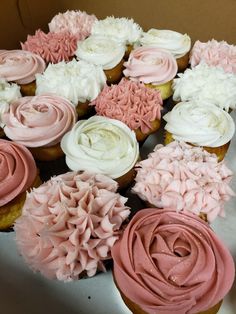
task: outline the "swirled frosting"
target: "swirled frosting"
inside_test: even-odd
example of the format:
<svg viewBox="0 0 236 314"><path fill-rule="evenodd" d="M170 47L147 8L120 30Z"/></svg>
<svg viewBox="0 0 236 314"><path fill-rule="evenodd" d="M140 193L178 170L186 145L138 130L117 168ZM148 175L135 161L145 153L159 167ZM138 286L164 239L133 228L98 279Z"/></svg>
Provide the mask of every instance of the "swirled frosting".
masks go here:
<svg viewBox="0 0 236 314"><path fill-rule="evenodd" d="M120 18L116 18L113 16L109 16L104 19L95 21L95 22L92 27L91 33L92 35L96 35L108 37L120 42L126 45L130 44L131 45L137 42L139 39L142 33L142 29L137 23L136 24L132 18L130 19L124 17Z"/></svg>
<svg viewBox="0 0 236 314"><path fill-rule="evenodd" d="M96 111L98 115L122 121L133 130L141 129L144 134L149 132L152 127L150 122L161 118L162 101L161 96L159 91L145 87L142 83L130 81L123 78L118 85L105 86L101 93L98 96L91 104L95 106Z"/></svg>
<svg viewBox="0 0 236 314"><path fill-rule="evenodd" d="M174 212L168 209L158 210L154 208L141 210L135 215L126 228L120 240L116 242L112 250L112 255L114 262L114 276L119 289L132 301L137 304L146 312L152 314L195 314L209 309L221 301L231 288L235 275L235 271L233 259L229 251L208 225L195 215Z"/></svg>
<svg viewBox="0 0 236 314"><path fill-rule="evenodd" d="M29 97L22 97L11 104L9 112L2 115L3 124L5 124L4 131L7 137L28 147L52 146L60 142L62 136L72 128L77 119L76 111L72 104L65 98L55 95L49 95L44 95Z"/></svg>
<svg viewBox="0 0 236 314"><path fill-rule="evenodd" d="M96 274L97 270L105 271L105 267L103 261L111 258L110 253L111 248L120 236L122 223L128 216L130 212L128 207L124 205L127 199L116 193L117 187L117 183L113 180L105 176L100 174L70 172L52 178L38 188L32 190L27 196L22 215L15 223L16 239L17 244L20 251L26 261L33 270L39 271L47 277L65 281L77 280L85 274L90 277Z"/></svg>
<svg viewBox="0 0 236 314"><path fill-rule="evenodd" d="M140 37L140 42L142 46L151 46L156 47L167 50L168 51L176 58L180 58L186 54L190 50L191 46L191 41L190 37L186 34L182 34L178 32L170 30L161 30L152 28L147 31L148 32L143 32L141 39Z"/></svg>
<svg viewBox="0 0 236 314"><path fill-rule="evenodd" d="M0 139L0 197L0 207L8 203L21 193L26 191L27 189L31 187L36 176L37 170L35 162L30 152L22 145L6 140Z"/></svg>
<svg viewBox="0 0 236 314"><path fill-rule="evenodd" d="M90 15L83 11L77 10L67 10L66 12L62 13L60 13L54 16L48 25L49 27L50 32L60 32L65 31L71 33L71 34L76 36L77 40L83 40L91 34L91 29L93 24L97 19L95 15Z"/></svg>
<svg viewBox="0 0 236 314"><path fill-rule="evenodd" d="M120 177L133 168L139 156L139 149L137 140L134 132L129 129L123 122L117 120L99 116L94 116L86 120L81 120L77 122L70 132L64 135L61 142L61 147L66 156L66 163L71 170L88 170L107 175L115 179Z"/></svg>
<svg viewBox="0 0 236 314"><path fill-rule="evenodd" d="M236 45L230 45L225 41L221 41L219 42L213 39L209 41L204 43L199 41L200 40L196 41L191 51L190 57L190 61L191 67L195 67L197 65L201 62L203 62L210 66L216 67L215 66L223 68L225 72L232 73L236 74Z"/></svg>
<svg viewBox="0 0 236 314"><path fill-rule="evenodd" d="M224 70L220 68L207 66L209 65L202 63L192 69L188 69L183 73L178 73L178 78L174 79L172 86L174 91L173 98L175 101L200 100L204 100L215 104L223 109L227 110L236 108L236 75L229 73L224 72Z"/></svg>
<svg viewBox="0 0 236 314"><path fill-rule="evenodd" d="M130 54L128 61L124 63L125 69L123 72L125 76L132 80L157 85L163 84L171 80L175 77L178 67L175 58L167 51L160 49L156 47L141 47L133 50Z"/></svg>
<svg viewBox="0 0 236 314"><path fill-rule="evenodd" d="M235 125L231 116L224 110L206 101L190 101L188 102L181 102L174 106L172 110L163 116L163 118L166 122L165 129L170 132L175 140L188 142L194 145L212 147L219 147L229 142L233 137L235 130Z"/></svg>
<svg viewBox="0 0 236 314"><path fill-rule="evenodd" d="M147 159L136 164L136 168L137 174L135 180L136 182L132 190L135 193L142 199L159 208L169 207L178 211L188 211L198 215L201 213L207 214L207 221L211 223L217 216L225 217L224 207L224 203L229 200L231 196L235 195L229 185L231 179L233 174L224 162L218 163L216 155L211 154L199 147L195 147L184 143L173 142L165 146L161 145L157 145Z"/></svg>
<svg viewBox="0 0 236 314"><path fill-rule="evenodd" d="M46 66L44 60L39 56L33 53L28 51L16 50L0 50L0 77L8 81L12 81L18 84L27 84L33 82L35 78L36 73L42 73L45 69Z"/></svg>
<svg viewBox="0 0 236 314"><path fill-rule="evenodd" d="M63 61L56 64L49 64L47 68L43 74L36 75L36 95L48 93L53 93L64 97L71 101L76 107L79 102L84 102L88 100L90 101L96 98L106 82L106 77L103 70L101 66L97 66L83 61L77 61L74 59L71 61L66 63Z"/></svg>
<svg viewBox="0 0 236 314"><path fill-rule="evenodd" d="M40 56L48 63L57 63L61 61L69 61L72 56L74 56L77 46L77 38L73 35L68 32L52 33L53 32L45 33L40 29L35 32L34 36L28 35L25 43L21 43L22 50L30 51Z"/></svg>
<svg viewBox="0 0 236 314"><path fill-rule="evenodd" d="M84 40L85 41L78 42L78 46L76 51L76 55L78 59L86 61L96 65L101 65L104 70L112 69L121 61L125 53L126 47L122 44L112 39L106 37L96 36L91 36Z"/></svg>

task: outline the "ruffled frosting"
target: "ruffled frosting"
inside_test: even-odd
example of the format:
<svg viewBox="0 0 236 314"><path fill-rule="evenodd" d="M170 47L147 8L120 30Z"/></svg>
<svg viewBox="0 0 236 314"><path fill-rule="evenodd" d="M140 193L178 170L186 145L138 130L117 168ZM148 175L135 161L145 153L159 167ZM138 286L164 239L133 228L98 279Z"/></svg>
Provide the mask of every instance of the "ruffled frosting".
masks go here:
<svg viewBox="0 0 236 314"><path fill-rule="evenodd" d="M66 63L63 61L56 64L49 64L47 68L43 74L36 75L36 86L37 84L36 93L38 95L48 93L53 93L64 97L71 101L76 107L79 102L85 102L88 100L90 101L96 98L101 90L104 86L106 82L106 77L103 70L101 66L97 66L83 61L77 61L74 59L71 61Z"/></svg>
<svg viewBox="0 0 236 314"><path fill-rule="evenodd" d="M191 41L190 37L186 34L182 34L178 32L170 30L161 30L152 28L147 31L148 32L143 32L141 39L140 37L140 42L142 46L151 46L160 48L169 51L176 59L181 57L188 53L191 47Z"/></svg>
<svg viewBox="0 0 236 314"><path fill-rule="evenodd" d="M183 73L178 73L178 78L174 79L172 87L174 91L173 98L175 101L200 100L204 100L213 103L217 106L228 111L229 108L234 109L236 108L236 75L229 73L224 72L223 68L211 67L203 63L201 63L192 69L188 69Z"/></svg>
<svg viewBox="0 0 236 314"><path fill-rule="evenodd" d="M0 187L1 185L0 194L0 207L8 203L21 193L26 191L27 189L31 187L36 176L37 170L35 162L30 152L22 145L6 140L0 139Z"/></svg>
<svg viewBox="0 0 236 314"><path fill-rule="evenodd" d="M33 270L39 271L47 277L65 281L69 281L78 279L85 274L90 277L94 275L99 270L105 271L105 267L103 261L111 258L110 253L111 248L120 236L122 223L128 216L130 212L129 208L124 205L127 199L116 193L117 187L117 183L113 180L103 175L86 172L82 173L70 172L53 178L36 189L33 189L27 196L22 215L15 223L16 239L17 244L20 251L26 261Z"/></svg>
<svg viewBox="0 0 236 314"><path fill-rule="evenodd" d="M74 10L67 10L66 12L62 13L60 13L54 16L48 25L49 27L50 32L56 32L56 33L65 31L70 33L75 36L76 36L77 40L83 40L91 34L91 29L93 24L97 19L95 15L90 15L85 12L86 11Z"/></svg>
<svg viewBox="0 0 236 314"><path fill-rule="evenodd" d="M0 50L0 77L8 81L12 81L18 84L27 84L33 82L35 78L36 73L42 73L45 69L46 66L44 60L39 56L33 53L28 51L16 50Z"/></svg>
<svg viewBox="0 0 236 314"><path fill-rule="evenodd" d="M100 116L94 116L86 120L81 120L77 122L70 132L69 132L62 138L61 147L66 156L66 163L71 170L88 170L107 175L115 179L120 177L133 168L139 156L139 149L135 134L130 128L120 121Z"/></svg>
<svg viewBox="0 0 236 314"><path fill-rule="evenodd" d="M213 39L209 41L204 43L199 41L200 40L196 41L191 51L190 60L191 67L195 67L197 65L201 62L203 62L210 66L216 67L215 66L223 68L224 72L232 73L236 74L236 45L230 45L225 41L221 41L219 42Z"/></svg>
<svg viewBox="0 0 236 314"><path fill-rule="evenodd" d="M76 55L78 59L86 61L96 65L101 65L104 70L108 70L114 68L122 59L125 53L126 47L122 44L112 39L106 37L96 36L91 36L84 40L85 41L78 42L78 46L76 51Z"/></svg>
<svg viewBox="0 0 236 314"><path fill-rule="evenodd" d="M127 80L123 78L118 85L106 86L98 96L91 104L95 106L96 111L98 115L122 121L133 130L140 128L143 133L148 133L152 129L151 122L157 119L161 120L162 99L159 91L145 87L144 84Z"/></svg>
<svg viewBox="0 0 236 314"><path fill-rule="evenodd" d="M132 80L141 82L146 83L150 83L156 85L164 84L170 81L174 78L176 74L178 69L176 61L174 57L167 51L154 47L141 47L131 51L128 61L124 63L125 68L126 68L123 72L125 76Z"/></svg>
<svg viewBox="0 0 236 314"><path fill-rule="evenodd" d="M40 56L48 63L57 63L61 61L69 61L75 53L77 46L77 38L73 35L67 32L54 33L50 32L46 34L40 29L35 32L35 35L28 35L25 43L21 43L22 50L30 51Z"/></svg>
<svg viewBox="0 0 236 314"><path fill-rule="evenodd" d="M162 117L166 122L165 129L170 132L175 140L188 142L194 145L212 147L219 147L229 142L233 137L235 130L235 125L231 116L224 110L206 101L191 101L187 102L181 102L174 106L172 110Z"/></svg>
<svg viewBox="0 0 236 314"><path fill-rule="evenodd" d="M62 136L72 128L77 119L76 111L72 104L65 98L55 95L39 95L41 96L26 97L22 97L11 104L10 109L8 113L3 114L2 119L5 125L4 130L5 134L11 139L29 147L52 146L60 142Z"/></svg>
<svg viewBox="0 0 236 314"><path fill-rule="evenodd" d="M233 174L223 161L219 163L215 155L211 154L199 147L191 146L185 143L172 142L166 146L161 145L157 145L147 159L140 162L136 165L137 174L135 180L135 184L132 190L135 193L142 199L159 208L169 207L174 209L178 212L180 211L191 212L197 215L203 213L207 215L208 222L212 222L218 216L225 217L224 203L229 200L231 196L235 195L229 185Z"/></svg>
<svg viewBox="0 0 236 314"><path fill-rule="evenodd" d="M229 251L206 223L196 216L188 214L174 212L166 208L162 210L152 209L145 209L138 212L127 226L120 240L116 242L112 250L112 256L114 260L114 276L119 289L132 301L137 304L146 312L152 314L195 314L209 309L222 300L232 286L235 275L235 271L233 259Z"/></svg>
<svg viewBox="0 0 236 314"><path fill-rule="evenodd" d="M132 45L138 41L142 33L142 29L137 23L136 24L132 18L130 19L124 17L120 18L116 18L113 16L109 16L104 19L95 21L95 22L92 27L91 34L94 35L105 36L112 39L122 43L126 45Z"/></svg>

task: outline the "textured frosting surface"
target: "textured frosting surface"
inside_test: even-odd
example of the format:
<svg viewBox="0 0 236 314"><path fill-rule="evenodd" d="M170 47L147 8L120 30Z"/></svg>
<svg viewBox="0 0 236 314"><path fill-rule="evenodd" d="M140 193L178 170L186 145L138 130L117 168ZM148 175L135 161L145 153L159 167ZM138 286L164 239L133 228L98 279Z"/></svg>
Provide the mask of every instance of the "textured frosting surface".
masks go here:
<svg viewBox="0 0 236 314"><path fill-rule="evenodd" d="M141 47L131 51L128 61L124 63L125 69L123 72L125 76L132 80L141 82L146 83L151 83L157 85L163 84L171 80L175 77L178 67L175 58L167 51L160 49L156 47Z"/></svg>
<svg viewBox="0 0 236 314"><path fill-rule="evenodd" d="M35 35L28 35L25 43L21 44L22 49L25 50L30 51L40 56L48 63L57 63L61 61L69 61L72 56L74 56L77 46L77 38L73 35L68 32L52 33L53 32L45 33L40 29L35 32Z"/></svg>
<svg viewBox="0 0 236 314"><path fill-rule="evenodd" d="M83 61L77 61L74 59L71 61L66 63L63 61L56 64L49 64L47 68L44 73L36 76L36 85L37 83L36 94L38 95L46 93L53 93L64 97L71 101L76 107L79 102L84 102L87 100L91 100L95 99L105 84L106 82L106 77L103 70L101 66L97 66Z"/></svg>
<svg viewBox="0 0 236 314"><path fill-rule="evenodd" d="M112 255L114 262L114 274L118 287L129 299L137 304L146 312L152 314L194 314L209 309L223 299L233 284L235 273L233 258L228 250L204 221L194 215L173 212L165 208L164 210L152 209L145 209L138 212L127 226L120 240L116 242L112 250Z"/></svg>
<svg viewBox="0 0 236 314"><path fill-rule="evenodd" d="M132 190L135 193L142 199L159 208L169 207L175 209L177 212L182 211L188 211L198 215L202 213L206 214L208 222L212 222L218 216L225 217L224 204L230 197L235 195L229 185L233 174L223 161L219 164L216 156L207 152L199 147L191 146L185 143L172 142L166 146L161 145L157 145L147 159L143 160L136 165L137 174L135 179L136 183Z"/></svg>
<svg viewBox="0 0 236 314"><path fill-rule="evenodd" d="M39 95L41 96L26 97L22 97L11 104L9 112L2 115L2 119L5 124L4 131L9 138L26 146L31 147L52 146L60 142L62 136L72 128L76 121L77 117L74 106L66 99L62 97L54 95Z"/></svg>
<svg viewBox="0 0 236 314"><path fill-rule="evenodd" d="M36 176L37 172L36 165L32 156L30 152L22 145L6 140L0 139L0 203L0 207L8 203L21 193L26 191L27 189L31 187Z"/></svg>
<svg viewBox="0 0 236 314"><path fill-rule="evenodd" d="M162 117L166 122L165 129L170 132L175 140L188 142L199 146L218 147L228 143L233 137L235 130L235 125L231 116L224 110L206 101L191 101L187 102L181 102L174 106L172 110Z"/></svg>
<svg viewBox="0 0 236 314"><path fill-rule="evenodd" d="M78 279L84 275L91 277L96 274L97 270L105 271L105 267L103 261L111 258L110 253L111 248L119 237L121 232L121 226L123 222L128 216L130 212L129 208L124 205L127 199L116 193L117 187L117 183L113 180L105 176L100 174L68 172L53 178L36 189L33 189L27 196L22 215L16 222L15 227L17 244L20 251L26 261L33 270L39 271L47 277L65 281L69 281Z"/></svg>
<svg viewBox="0 0 236 314"><path fill-rule="evenodd" d="M160 48L169 51L175 58L179 58L185 55L190 50L191 46L191 41L190 37L186 34L182 34L178 32L170 30L163 30L155 29L151 28L147 32L143 32L140 42L142 46L151 46Z"/></svg>
<svg viewBox="0 0 236 314"><path fill-rule="evenodd" d="M5 79L8 81L13 81L19 84L27 84L33 82L35 78L36 73L42 73L45 69L46 66L44 60L39 56L35 54L28 51L18 50L0 50L0 77Z"/></svg>
<svg viewBox="0 0 236 314"><path fill-rule="evenodd" d="M159 91L145 87L142 83L130 81L123 78L118 85L105 86L101 93L98 96L91 104L95 106L96 111L98 115L122 121L133 130L140 128L143 133L148 133L152 127L150 122L161 118L162 101L161 96Z"/></svg>
<svg viewBox="0 0 236 314"><path fill-rule="evenodd" d="M94 116L86 120L81 120L77 122L70 132L67 133L62 139L61 146L66 156L66 163L71 170L88 170L108 175L112 178L119 178L133 168L139 156L139 149L137 140L134 132L129 129L123 122L117 120L99 116Z"/></svg>

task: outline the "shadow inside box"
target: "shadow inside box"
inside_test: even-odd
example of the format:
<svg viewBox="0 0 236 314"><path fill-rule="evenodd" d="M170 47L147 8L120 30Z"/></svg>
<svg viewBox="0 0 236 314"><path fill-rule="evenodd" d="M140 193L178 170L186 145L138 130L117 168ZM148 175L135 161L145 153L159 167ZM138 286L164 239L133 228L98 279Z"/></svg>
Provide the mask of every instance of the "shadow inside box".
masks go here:
<svg viewBox="0 0 236 314"><path fill-rule="evenodd" d="M52 176L56 176L60 174L66 173L66 172L70 171L66 164L65 160L65 156L62 156L61 158L51 161L36 161L37 166L39 170L39 175L42 181L43 182L48 181Z"/></svg>

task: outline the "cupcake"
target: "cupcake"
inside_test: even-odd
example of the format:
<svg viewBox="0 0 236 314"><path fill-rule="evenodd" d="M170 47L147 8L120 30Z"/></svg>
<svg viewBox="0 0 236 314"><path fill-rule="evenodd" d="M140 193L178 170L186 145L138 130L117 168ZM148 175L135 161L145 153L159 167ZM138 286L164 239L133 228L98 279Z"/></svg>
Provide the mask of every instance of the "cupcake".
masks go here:
<svg viewBox="0 0 236 314"><path fill-rule="evenodd" d="M120 189L126 188L133 180L135 174L134 170L134 166L139 157L139 149L135 134L127 125L120 121L100 116L94 116L86 120L81 120L76 123L70 132L64 135L61 142L61 147L66 156L66 162L69 168L74 171L87 170L107 175L118 182Z"/></svg>
<svg viewBox="0 0 236 314"><path fill-rule="evenodd" d="M24 145L29 148L36 159L45 161L54 160L64 155L60 147L60 142L63 135L71 129L77 120L76 112L72 104L65 98L55 95L40 95L42 96L23 97L11 103L9 112L3 114L2 118L4 125L5 123L4 131L7 137L14 141Z"/></svg>
<svg viewBox="0 0 236 314"><path fill-rule="evenodd" d="M206 101L191 101L187 102L181 102L174 106L172 110L163 116L163 119L167 122L164 128L167 131L165 135L165 144L167 144L174 140L187 142L196 146L201 146L210 153L215 153L220 161L223 159L227 151L235 131L235 125L231 116L224 110Z"/></svg>
<svg viewBox="0 0 236 314"><path fill-rule="evenodd" d="M162 102L160 91L148 88L142 83L130 81L124 78L123 78L118 85L106 86L103 89L96 99L89 105L93 105L98 115L122 121L131 129L135 132L138 142L143 142L148 136L150 134L156 131L160 126Z"/></svg>
<svg viewBox="0 0 236 314"><path fill-rule="evenodd" d="M140 42L142 46L148 46L157 47L169 51L175 58L177 62L178 68L178 72L184 71L187 67L189 62L189 53L191 46L191 41L190 37L186 34L182 34L178 32L170 30L162 30L151 28L147 32L143 32L141 39L140 37Z"/></svg>
<svg viewBox="0 0 236 314"><path fill-rule="evenodd" d="M35 93L35 77L37 73L42 73L45 69L46 66L44 60L39 56L35 54L28 51L16 50L0 50L0 77L5 79L7 81L16 83L20 86L20 90L23 96L33 96Z"/></svg>
<svg viewBox="0 0 236 314"><path fill-rule="evenodd" d="M195 215L183 213L177 213L167 208L160 210L148 208L140 211L135 215L126 228L121 238L117 241L112 249L112 255L114 262L114 268L113 273L115 282L126 304L134 314L194 314L198 313L211 314L217 313L223 299L232 286L235 275L234 261L229 251L209 226L209 225Z"/></svg>
<svg viewBox="0 0 236 314"><path fill-rule="evenodd" d="M97 66L83 61L77 61L74 59L71 61L66 63L63 61L56 64L49 64L44 73L36 76L36 95L39 95L47 93L53 93L66 98L73 104L76 109L79 118L88 115L92 108L89 104L89 102L96 98L106 82L106 77L101 66Z"/></svg>
<svg viewBox="0 0 236 314"><path fill-rule="evenodd" d="M33 186L38 186L40 183L35 162L30 152L22 145L4 139L0 139L0 209L0 230L5 230L12 226L16 218L20 216L21 212L26 196L26 191L30 189Z"/></svg>
<svg viewBox="0 0 236 314"><path fill-rule="evenodd" d="M132 51L127 62L124 63L125 69L122 73L131 80L141 82L146 84L146 86L160 90L161 96L163 100L169 98L172 94L172 81L176 74L178 69L176 61L174 57L167 51L154 47L141 47Z"/></svg>
<svg viewBox="0 0 236 314"><path fill-rule="evenodd" d="M155 147L153 152L149 154L148 158L136 164L136 168L137 174L135 178L135 184L132 189L132 192L138 195L148 206L162 208L168 207L174 209L178 212L182 211L194 213L210 223L218 216L225 217L224 205L231 197L235 195L229 185L231 179L233 174L223 161L219 163L215 154L211 154L199 147L194 147L183 142L181 143L176 141L164 146L160 144Z"/></svg>
<svg viewBox="0 0 236 314"><path fill-rule="evenodd" d="M86 172L79 173L75 172L69 172L59 176L53 177L36 189L33 189L27 196L22 215L16 222L14 227L16 234L16 240L19 251L31 269L37 271L48 278L64 281L68 281L77 280L86 276L90 277L95 275L99 271L106 271L104 262L111 258L111 249L122 233L122 224L129 215L130 211L125 204L127 199L116 192L117 188L117 183L113 180L103 175Z"/></svg>
<svg viewBox="0 0 236 314"><path fill-rule="evenodd" d="M107 79L107 83L114 83L119 82L123 74L123 64L124 60L123 59L125 52L125 45L114 40L110 38L98 36L91 36L83 41L78 42L78 46L76 51L76 55L78 60L82 60L96 65L101 66L105 73Z"/></svg>

